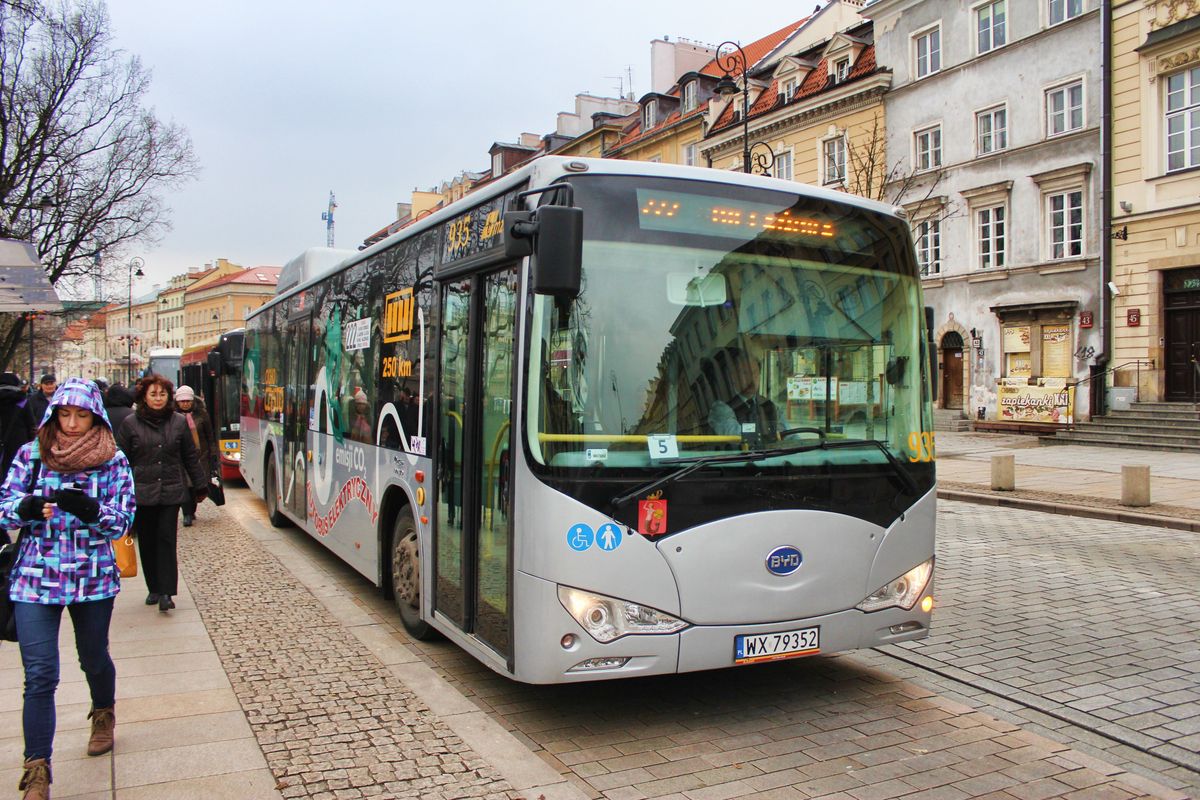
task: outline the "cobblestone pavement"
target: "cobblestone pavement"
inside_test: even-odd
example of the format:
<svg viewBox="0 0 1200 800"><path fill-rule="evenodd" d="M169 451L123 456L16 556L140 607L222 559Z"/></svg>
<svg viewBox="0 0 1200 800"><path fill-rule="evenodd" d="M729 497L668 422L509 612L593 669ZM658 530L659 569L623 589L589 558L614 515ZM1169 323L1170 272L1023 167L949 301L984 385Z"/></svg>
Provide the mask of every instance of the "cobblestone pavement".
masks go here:
<svg viewBox="0 0 1200 800"><path fill-rule="evenodd" d="M1200 581L1200 540L1192 533L1015 510L989 511L971 504L942 502L938 522L938 611L932 638L898 646L920 666L949 669L954 676L1186 767L1195 773L1194 789L1200 794Z"/></svg>
<svg viewBox="0 0 1200 800"><path fill-rule="evenodd" d="M415 798L515 798L520 796L391 673L341 622L271 554L225 515L220 521L201 521L180 543L180 565L234 690L285 798L305 797L342 800L364 797Z"/></svg>
<svg viewBox="0 0 1200 800"><path fill-rule="evenodd" d="M888 664L912 670L906 665L873 653L806 659L732 670L566 686L526 686L498 676L448 642L408 643L438 675L571 781L586 797L631 800L647 797L696 800L742 797L848 800L907 797L925 800L1069 798L1073 800L1142 797L1183 798L1187 795L1047 737L1024 729L1022 718L999 719L899 676ZM290 568L323 570L365 614L399 628L395 613L370 584L301 532L286 533L287 552L275 550Z"/></svg>

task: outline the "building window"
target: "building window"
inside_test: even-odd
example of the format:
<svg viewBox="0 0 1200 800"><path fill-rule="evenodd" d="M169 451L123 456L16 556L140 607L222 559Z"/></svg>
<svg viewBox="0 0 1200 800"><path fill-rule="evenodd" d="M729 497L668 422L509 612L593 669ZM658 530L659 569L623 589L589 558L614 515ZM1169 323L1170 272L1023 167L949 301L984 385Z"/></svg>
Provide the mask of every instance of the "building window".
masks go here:
<svg viewBox="0 0 1200 800"><path fill-rule="evenodd" d="M775 153L775 161L773 171L775 177L787 180L793 180L792 152L788 151Z"/></svg>
<svg viewBox="0 0 1200 800"><path fill-rule="evenodd" d="M1084 124L1083 115L1083 81L1076 81L1071 83L1048 90L1046 94L1047 124L1047 136L1054 136L1082 129Z"/></svg>
<svg viewBox="0 0 1200 800"><path fill-rule="evenodd" d="M999 268L1005 267L1005 244L1006 208L1002 205L979 209L976 213L979 253L979 265L980 269Z"/></svg>
<svg viewBox="0 0 1200 800"><path fill-rule="evenodd" d="M793 78L785 80L781 85L780 90L780 95L783 101L786 102L792 99L795 95L797 88L797 80Z"/></svg>
<svg viewBox="0 0 1200 800"><path fill-rule="evenodd" d="M1172 171L1200 165L1200 66L1171 75L1166 80L1167 171Z"/></svg>
<svg viewBox="0 0 1200 800"><path fill-rule="evenodd" d="M1083 0L1049 0L1049 24L1053 26L1078 16L1082 14L1083 8Z"/></svg>
<svg viewBox="0 0 1200 800"><path fill-rule="evenodd" d="M684 164L688 166L697 166L697 143L691 143L684 146Z"/></svg>
<svg viewBox="0 0 1200 800"><path fill-rule="evenodd" d="M644 107L643 114L643 131L647 131L654 127L656 118L657 108L657 100L649 100Z"/></svg>
<svg viewBox="0 0 1200 800"><path fill-rule="evenodd" d="M914 162L918 171L930 170L940 166L942 162L941 141L941 127L940 125L918 131L914 135L915 155Z"/></svg>
<svg viewBox="0 0 1200 800"><path fill-rule="evenodd" d="M916 67L915 74L918 79L939 71L940 67L940 28L936 27L914 37Z"/></svg>
<svg viewBox="0 0 1200 800"><path fill-rule="evenodd" d="M503 171L503 159L501 154L498 153L493 155L492 160L492 177L499 177Z"/></svg>
<svg viewBox="0 0 1200 800"><path fill-rule="evenodd" d="M922 276L940 274L941 257L940 244L940 220L928 220L917 225L914 232L918 262L920 266Z"/></svg>
<svg viewBox="0 0 1200 800"><path fill-rule="evenodd" d="M977 113L976 118L976 125L977 151L980 156L1006 149L1007 141L1006 107L1000 106Z"/></svg>
<svg viewBox="0 0 1200 800"><path fill-rule="evenodd" d="M1083 190L1071 190L1064 192L1052 194L1047 197L1047 205L1049 216L1049 230L1050 254L1051 259L1062 259L1081 256L1083 252Z"/></svg>
<svg viewBox="0 0 1200 800"><path fill-rule="evenodd" d="M823 153L823 173L822 180L823 184L839 184L845 181L846 147L844 136L836 136L838 137L826 140L822 143Z"/></svg>
<svg viewBox="0 0 1200 800"><path fill-rule="evenodd" d="M835 60L834 72L835 82L840 83L844 81L848 78L850 71L850 59L848 57Z"/></svg>
<svg viewBox="0 0 1200 800"><path fill-rule="evenodd" d="M693 80L685 84L682 91L682 109L684 113L694 110L697 106L697 82Z"/></svg>
<svg viewBox="0 0 1200 800"><path fill-rule="evenodd" d="M977 45L977 54L984 54L1002 46L1006 43L1006 0L994 0L981 6L976 9Z"/></svg>

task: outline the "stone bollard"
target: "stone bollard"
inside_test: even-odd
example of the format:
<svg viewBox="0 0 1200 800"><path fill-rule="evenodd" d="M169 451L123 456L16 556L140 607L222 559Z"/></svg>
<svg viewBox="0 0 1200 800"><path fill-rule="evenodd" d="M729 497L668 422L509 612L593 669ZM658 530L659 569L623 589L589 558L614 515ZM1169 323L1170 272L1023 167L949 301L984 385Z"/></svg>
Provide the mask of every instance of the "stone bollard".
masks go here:
<svg viewBox="0 0 1200 800"><path fill-rule="evenodd" d="M996 491L1013 491L1015 487L1015 456L1011 454L1005 455L992 455L991 460L991 490Z"/></svg>
<svg viewBox="0 0 1200 800"><path fill-rule="evenodd" d="M1150 465L1124 465L1121 472L1122 479L1121 488L1121 505L1133 507L1142 507L1151 505L1150 494Z"/></svg>

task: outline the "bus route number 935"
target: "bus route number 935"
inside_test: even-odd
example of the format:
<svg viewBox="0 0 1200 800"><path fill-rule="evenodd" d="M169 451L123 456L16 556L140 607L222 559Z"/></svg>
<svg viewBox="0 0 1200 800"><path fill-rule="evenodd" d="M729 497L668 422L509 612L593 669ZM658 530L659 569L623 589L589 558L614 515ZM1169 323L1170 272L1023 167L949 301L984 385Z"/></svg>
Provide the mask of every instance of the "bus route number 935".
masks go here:
<svg viewBox="0 0 1200 800"><path fill-rule="evenodd" d="M931 432L918 432L914 431L909 434L908 438L909 462L931 462L935 460L935 434Z"/></svg>

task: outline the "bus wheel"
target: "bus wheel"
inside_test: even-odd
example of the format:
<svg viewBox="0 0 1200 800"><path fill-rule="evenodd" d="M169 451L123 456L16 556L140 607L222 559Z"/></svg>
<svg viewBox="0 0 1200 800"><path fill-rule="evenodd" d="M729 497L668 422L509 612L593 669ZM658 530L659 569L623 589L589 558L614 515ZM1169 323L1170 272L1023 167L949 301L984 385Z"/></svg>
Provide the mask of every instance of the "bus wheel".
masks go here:
<svg viewBox="0 0 1200 800"><path fill-rule="evenodd" d="M391 540L391 569L394 600L405 629L412 638L423 641L435 638L436 633L432 627L420 619L421 595L421 578L417 531L410 509L406 507L399 512L394 523Z"/></svg>
<svg viewBox="0 0 1200 800"><path fill-rule="evenodd" d="M265 492L267 509L270 523L275 527L281 528L290 526L290 520L279 511L279 503L278 488L274 458L267 458L265 474Z"/></svg>

